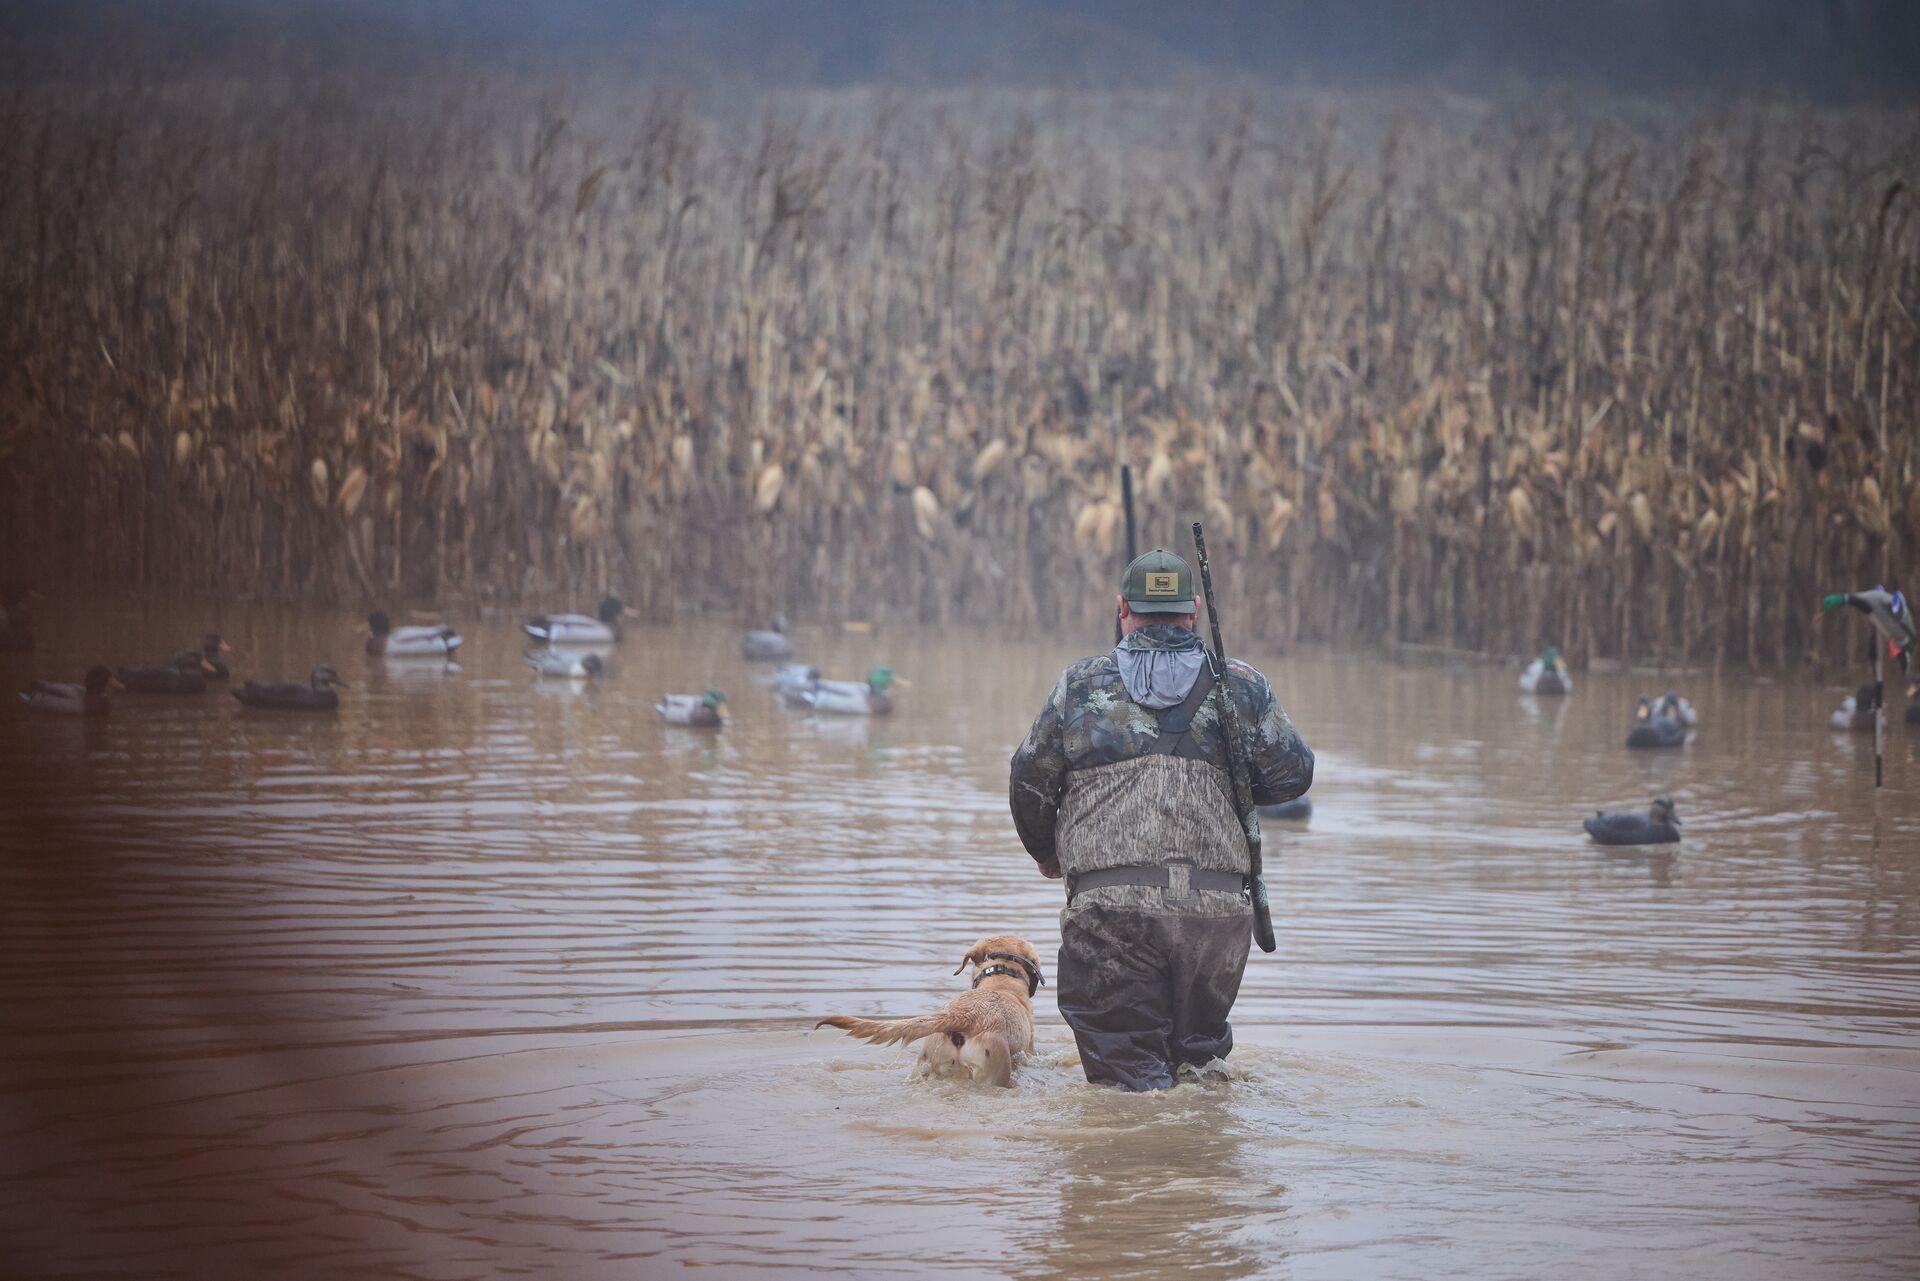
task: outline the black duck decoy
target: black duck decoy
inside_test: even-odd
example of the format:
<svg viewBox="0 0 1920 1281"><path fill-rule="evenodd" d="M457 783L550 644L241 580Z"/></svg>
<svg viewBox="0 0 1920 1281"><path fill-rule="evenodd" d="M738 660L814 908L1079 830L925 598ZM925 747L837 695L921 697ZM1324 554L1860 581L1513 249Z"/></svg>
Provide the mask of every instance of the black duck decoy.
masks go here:
<svg viewBox="0 0 1920 1281"><path fill-rule="evenodd" d="M83 684L77 684L37 681L21 692L20 698L30 710L46 714L87 717L103 717L109 715L110 705L104 694L113 673L103 665L96 665L86 673Z"/></svg>
<svg viewBox="0 0 1920 1281"><path fill-rule="evenodd" d="M173 656L159 664L137 667L120 667L115 674L116 680L129 692L147 694L187 695L203 693L206 688L206 675L201 666L201 655L190 651Z"/></svg>
<svg viewBox="0 0 1920 1281"><path fill-rule="evenodd" d="M35 642L30 593L22 584L8 584L0 594L0 651L19 652L32 651Z"/></svg>
<svg viewBox="0 0 1920 1281"><path fill-rule="evenodd" d="M1687 739L1687 727L1677 708L1670 700L1672 695L1658 701L1645 697L1640 698L1636 710L1634 723L1626 740L1627 747L1637 749L1682 747Z"/></svg>
<svg viewBox="0 0 1920 1281"><path fill-rule="evenodd" d="M1310 797L1303 795L1290 802L1274 805L1265 805L1257 807L1259 816L1264 819L1280 821L1306 821L1312 816L1313 804Z"/></svg>
<svg viewBox="0 0 1920 1281"><path fill-rule="evenodd" d="M1605 845L1638 845L1673 843L1679 840L1678 828L1680 824L1673 802L1669 798L1661 797L1654 800L1645 815L1615 812L1597 812L1595 816L1583 821L1583 826L1595 842Z"/></svg>
<svg viewBox="0 0 1920 1281"><path fill-rule="evenodd" d="M205 680L227 680L231 674L221 655L231 652L231 647L225 643L217 632L208 632L203 636L200 650L182 650L163 661L167 665L176 665L185 662L197 663Z"/></svg>
<svg viewBox="0 0 1920 1281"><path fill-rule="evenodd" d="M308 711L331 711L337 709L339 701L334 687L347 687L331 666L323 665L313 670L308 686L292 682L247 682L230 691L237 700L247 707Z"/></svg>
<svg viewBox="0 0 1920 1281"><path fill-rule="evenodd" d="M795 652L791 641L786 635L786 620L782 614L775 612L770 621L770 630L750 630L743 639L741 647L742 658L751 661L775 661L791 659Z"/></svg>

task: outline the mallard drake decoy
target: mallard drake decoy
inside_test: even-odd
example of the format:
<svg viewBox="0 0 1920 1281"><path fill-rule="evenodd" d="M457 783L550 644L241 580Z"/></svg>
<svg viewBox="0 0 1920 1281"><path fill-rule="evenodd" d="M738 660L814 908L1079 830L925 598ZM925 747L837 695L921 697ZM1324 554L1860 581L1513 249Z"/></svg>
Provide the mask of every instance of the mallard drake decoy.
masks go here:
<svg viewBox="0 0 1920 1281"><path fill-rule="evenodd" d="M578 679L597 679L605 674L605 665L600 655L593 652L571 653L549 649L532 649L524 652L529 665L543 677Z"/></svg>
<svg viewBox="0 0 1920 1281"><path fill-rule="evenodd" d="M776 670L774 680L775 691L790 701L799 702L801 693L821 680L822 674L818 668L804 663L786 663Z"/></svg>
<svg viewBox="0 0 1920 1281"><path fill-rule="evenodd" d="M21 652L33 650L35 643L30 592L21 584L9 584L0 594L0 651Z"/></svg>
<svg viewBox="0 0 1920 1281"><path fill-rule="evenodd" d="M656 711L668 723L708 728L719 727L729 717L725 707L725 696L722 691L710 689L701 695L666 694L656 706Z"/></svg>
<svg viewBox="0 0 1920 1281"><path fill-rule="evenodd" d="M1680 719L1677 709L1668 701L1672 696L1657 701L1644 696L1639 699L1633 725L1626 740L1628 748L1666 748L1683 746L1688 738L1686 724Z"/></svg>
<svg viewBox="0 0 1920 1281"><path fill-rule="evenodd" d="M21 699L31 711L49 714L88 717L103 717L109 715L110 703L104 695L113 672L102 664L88 669L82 684L36 681L20 693Z"/></svg>
<svg viewBox="0 0 1920 1281"><path fill-rule="evenodd" d="M1292 801L1276 805L1264 805L1256 808L1260 818L1279 821L1306 821L1312 816L1313 804L1310 797L1304 795Z"/></svg>
<svg viewBox="0 0 1920 1281"><path fill-rule="evenodd" d="M1557 647L1549 647L1540 658L1533 661L1523 672L1519 680L1519 688L1525 692L1544 695L1558 695L1572 693L1573 682Z"/></svg>
<svg viewBox="0 0 1920 1281"><path fill-rule="evenodd" d="M751 661L775 661L793 658L794 649L790 639L785 634L787 624L783 614L775 613L770 620L770 630L750 630L743 639L741 647L742 658Z"/></svg>
<svg viewBox="0 0 1920 1281"><path fill-rule="evenodd" d="M386 612L374 611L368 615L369 635L365 643L365 650L368 655L392 657L439 657L452 654L464 641L450 625L424 625L393 627Z"/></svg>
<svg viewBox="0 0 1920 1281"><path fill-rule="evenodd" d="M1862 685L1855 694L1847 696L1830 718L1830 725L1835 729L1849 731L1870 731L1874 728L1876 699L1874 685Z"/></svg>
<svg viewBox="0 0 1920 1281"><path fill-rule="evenodd" d="M628 611L619 598L608 594L599 604L597 618L578 614L540 615L528 620L522 628L530 636L554 645L575 645L617 642L621 637L620 619Z"/></svg>
<svg viewBox="0 0 1920 1281"><path fill-rule="evenodd" d="M1596 812L1595 817L1583 820L1583 826L1595 842L1607 845L1636 845L1674 843L1679 840L1678 827L1680 823L1673 803L1669 798L1660 797L1653 800L1646 815L1614 812Z"/></svg>
<svg viewBox="0 0 1920 1281"><path fill-rule="evenodd" d="M200 650L182 650L165 660L167 664L176 665L184 662L197 665L205 680L227 680L231 673L220 655L231 652L231 647L225 643L217 632L208 632L203 636Z"/></svg>
<svg viewBox="0 0 1920 1281"><path fill-rule="evenodd" d="M814 678L796 688L781 688L790 701L818 712L842 715L882 716L891 714L895 705L889 692L896 680L890 667L874 667L864 682L826 680L818 678L817 670L811 669Z"/></svg>
<svg viewBox="0 0 1920 1281"><path fill-rule="evenodd" d="M322 665L313 669L308 686L292 682L261 682L249 681L230 691L237 700L247 707L310 711L331 711L337 709L339 701L334 687L347 688L347 683L341 680L331 666Z"/></svg>
<svg viewBox="0 0 1920 1281"><path fill-rule="evenodd" d="M140 667L121 667L116 670L115 677L121 686L130 692L147 694L192 695L205 692L206 678L201 666L201 655L189 651L174 656L160 664Z"/></svg>

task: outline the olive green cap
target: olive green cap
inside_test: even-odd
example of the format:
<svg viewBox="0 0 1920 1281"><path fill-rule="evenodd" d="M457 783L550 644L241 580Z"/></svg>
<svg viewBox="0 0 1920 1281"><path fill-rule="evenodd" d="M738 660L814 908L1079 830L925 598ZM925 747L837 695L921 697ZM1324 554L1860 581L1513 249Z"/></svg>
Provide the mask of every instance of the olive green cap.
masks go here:
<svg viewBox="0 0 1920 1281"><path fill-rule="evenodd" d="M1137 614L1153 613L1188 614L1197 612L1192 572L1186 561L1176 554L1163 549L1156 548L1135 558L1127 567L1122 579L1121 594L1129 610Z"/></svg>

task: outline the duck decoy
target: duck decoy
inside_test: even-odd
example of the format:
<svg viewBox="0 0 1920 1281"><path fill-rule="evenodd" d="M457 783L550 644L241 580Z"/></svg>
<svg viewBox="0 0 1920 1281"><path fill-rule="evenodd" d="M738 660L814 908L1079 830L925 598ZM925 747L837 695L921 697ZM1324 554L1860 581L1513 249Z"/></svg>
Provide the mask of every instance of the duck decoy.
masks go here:
<svg viewBox="0 0 1920 1281"><path fill-rule="evenodd" d="M528 620L522 628L530 636L553 645L578 645L617 642L621 637L620 619L629 611L617 597L608 594L599 604L597 617L576 614L540 615Z"/></svg>
<svg viewBox="0 0 1920 1281"><path fill-rule="evenodd" d="M262 682L248 681L229 692L246 707L309 711L331 711L337 709L339 701L334 687L347 688L347 683L341 680L331 666L322 665L313 669L308 686L292 682Z"/></svg>
<svg viewBox="0 0 1920 1281"><path fill-rule="evenodd" d="M1835 729L1849 731L1873 731L1875 721L1876 697L1875 687L1869 684L1861 686L1855 694L1846 697L1830 718L1830 725Z"/></svg>
<svg viewBox="0 0 1920 1281"><path fill-rule="evenodd" d="M1674 804L1668 797L1654 799L1645 815L1619 812L1596 812L1595 817L1583 820L1583 826L1595 842L1606 845L1638 845L1673 843L1679 840L1678 828L1680 824Z"/></svg>
<svg viewBox="0 0 1920 1281"><path fill-rule="evenodd" d="M533 649L525 651L526 662L540 675L546 677L577 679L597 679L605 674L605 665L600 655L593 652L571 653L549 649Z"/></svg>
<svg viewBox="0 0 1920 1281"><path fill-rule="evenodd" d="M203 693L206 688L206 677L201 665L201 655L188 650L156 665L137 667L121 667L116 670L115 677L121 686L129 692L147 694L192 695Z"/></svg>
<svg viewBox="0 0 1920 1281"><path fill-rule="evenodd" d="M1313 804L1310 797L1304 795L1292 801L1276 805L1265 805L1257 807L1258 815L1264 819L1282 821L1307 821L1312 816Z"/></svg>
<svg viewBox="0 0 1920 1281"><path fill-rule="evenodd" d="M806 669L813 674L806 683L795 686L782 686L782 691L791 702L818 712L842 715L877 716L889 715L895 708L889 691L896 682L891 667L873 667L864 682L842 681L820 679L816 669Z"/></svg>
<svg viewBox="0 0 1920 1281"><path fill-rule="evenodd" d="M794 648L786 633L787 622L782 614L776 613L771 617L769 630L750 630L743 639L741 647L742 657L749 661L775 661L791 659L794 654Z"/></svg>
<svg viewBox="0 0 1920 1281"><path fill-rule="evenodd" d="M1548 647L1540 658L1533 661L1523 672L1519 680L1519 688L1525 692L1543 695L1561 695L1572 693L1573 682L1557 647Z"/></svg>
<svg viewBox="0 0 1920 1281"><path fill-rule="evenodd" d="M1904 719L1907 724L1914 725L1920 725L1920 681L1909 686L1907 693L1907 704L1904 714Z"/></svg>
<svg viewBox="0 0 1920 1281"><path fill-rule="evenodd" d="M1670 689L1659 701L1657 713L1670 715L1680 720L1682 724L1690 728L1697 726L1698 714L1690 701Z"/></svg>
<svg viewBox="0 0 1920 1281"><path fill-rule="evenodd" d="M110 704L104 693L113 674L105 665L96 665L87 671L82 684L36 681L20 693L21 700L31 711L57 715L88 717L103 717L109 714Z"/></svg>
<svg viewBox="0 0 1920 1281"><path fill-rule="evenodd" d="M1681 747L1687 741L1687 728L1669 696L1658 701L1644 696L1639 699L1633 725L1626 740L1627 747L1640 749Z"/></svg>
<svg viewBox="0 0 1920 1281"><path fill-rule="evenodd" d="M712 728L721 726L728 718L724 693L716 689L710 689L700 695L666 694L656 706L656 712L668 723L697 727Z"/></svg>
<svg viewBox="0 0 1920 1281"><path fill-rule="evenodd" d="M365 641L365 650L368 655L391 657L439 657L451 655L464 641L450 625L424 625L393 627L385 611L373 611L367 619L370 634Z"/></svg>
<svg viewBox="0 0 1920 1281"><path fill-rule="evenodd" d="M31 651L35 644L30 592L22 585L15 583L0 591L0 651L19 652Z"/></svg>
<svg viewBox="0 0 1920 1281"><path fill-rule="evenodd" d="M227 680L231 674L221 656L232 651L217 632L208 632L203 636L200 650L182 650L167 659L166 663L172 665L191 663L197 665L205 680Z"/></svg>
<svg viewBox="0 0 1920 1281"><path fill-rule="evenodd" d="M774 680L775 691L790 701L799 702L801 694L821 680L822 674L818 668L804 663L786 663L776 670Z"/></svg>

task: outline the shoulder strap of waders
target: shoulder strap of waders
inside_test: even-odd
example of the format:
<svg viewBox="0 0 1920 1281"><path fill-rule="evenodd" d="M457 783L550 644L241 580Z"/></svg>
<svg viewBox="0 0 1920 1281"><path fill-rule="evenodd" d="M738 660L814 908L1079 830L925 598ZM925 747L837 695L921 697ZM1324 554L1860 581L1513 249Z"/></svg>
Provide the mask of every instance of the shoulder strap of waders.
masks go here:
<svg viewBox="0 0 1920 1281"><path fill-rule="evenodd" d="M1159 721L1159 731L1146 755L1169 755L1192 759L1204 758L1207 754L1189 733L1193 719L1215 683L1210 667L1203 665L1185 699L1179 704L1162 712Z"/></svg>

